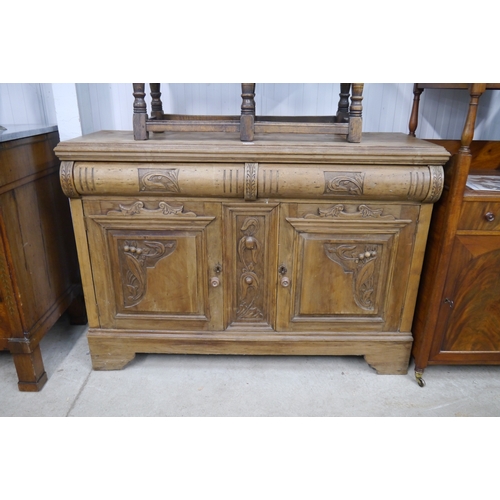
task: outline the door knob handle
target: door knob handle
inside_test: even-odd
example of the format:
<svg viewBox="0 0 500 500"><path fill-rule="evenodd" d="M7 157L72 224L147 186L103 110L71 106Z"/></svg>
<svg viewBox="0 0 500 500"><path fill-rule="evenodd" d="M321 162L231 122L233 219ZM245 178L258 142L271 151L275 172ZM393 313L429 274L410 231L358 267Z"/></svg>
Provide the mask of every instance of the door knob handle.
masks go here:
<svg viewBox="0 0 500 500"><path fill-rule="evenodd" d="M281 286L285 287L285 288L289 286L290 284L290 279L288 277L284 276L281 279Z"/></svg>

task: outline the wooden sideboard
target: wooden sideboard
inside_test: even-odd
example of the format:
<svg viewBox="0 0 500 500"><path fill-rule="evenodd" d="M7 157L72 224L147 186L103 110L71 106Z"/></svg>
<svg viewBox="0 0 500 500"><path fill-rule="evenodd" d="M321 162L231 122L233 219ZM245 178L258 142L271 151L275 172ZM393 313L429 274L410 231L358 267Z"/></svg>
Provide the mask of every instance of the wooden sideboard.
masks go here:
<svg viewBox="0 0 500 500"><path fill-rule="evenodd" d="M500 364L500 190L478 190L467 187L467 182L477 175L500 179L500 141L473 141L476 117L481 95L487 90L500 90L500 84L484 84L415 84L414 91L415 99L410 121L410 134L414 136L418 123L418 106L420 94L427 88L459 88L470 92L470 104L460 141L436 140L431 142L445 146L452 156L445 167L445 187L442 197L436 205L432 221L413 327L415 340L412 352L415 362L415 374L420 387L426 385L422 377L425 368L430 365Z"/></svg>
<svg viewBox="0 0 500 500"><path fill-rule="evenodd" d="M94 370L122 369L137 353L265 354L282 355L360 355L380 373L407 374L412 339L411 325L432 207L443 189L443 165L450 155L444 148L401 134L364 134L362 143L354 144L325 135L271 134L258 137L251 143L242 143L237 134L191 133L156 133L147 141L134 141L132 132L104 131L58 144L56 153L62 161L60 177L64 192L70 199L89 322L88 340Z"/></svg>
<svg viewBox="0 0 500 500"><path fill-rule="evenodd" d="M60 139L56 127L41 127L36 130L18 126L9 126L0 138L0 277L2 286L0 292L0 350L9 350L12 354L19 380L18 386L21 391L39 391L47 380L40 349L40 341L61 315L69 308L71 321L80 324L86 324L86 319L70 212L67 200L59 186L59 162L53 151Z"/></svg>

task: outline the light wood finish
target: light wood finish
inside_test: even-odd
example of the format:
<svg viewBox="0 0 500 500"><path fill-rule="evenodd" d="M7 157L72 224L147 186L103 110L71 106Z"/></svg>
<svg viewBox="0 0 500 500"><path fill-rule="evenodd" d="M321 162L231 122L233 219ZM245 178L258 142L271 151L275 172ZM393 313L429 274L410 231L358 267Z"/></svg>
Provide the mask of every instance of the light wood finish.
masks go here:
<svg viewBox="0 0 500 500"><path fill-rule="evenodd" d="M245 145L236 135L171 133L167 132L148 141L135 141L129 132L102 132L58 144L56 152L63 162L60 179L65 193L70 197L86 299L92 323L88 337L94 369L121 369L139 352L174 353L298 355L362 355L380 373L406 373L412 341L411 324L432 205L441 195L444 177L442 166L450 156L444 148L401 134L364 134L362 143L356 145L324 135L269 135L265 141Z"/></svg>
<svg viewBox="0 0 500 500"><path fill-rule="evenodd" d="M414 135L418 122L418 97L424 88L461 88L470 92L470 104L460 141L438 140L431 141L446 147L453 156L445 167L445 189L442 197L436 205L432 221L413 328L415 339L412 352L415 359L415 371L420 385L424 385L422 374L427 365L450 364L500 364L500 358L500 283L498 272L500 261L499 223L500 217L500 193L492 191L474 191L465 187L469 174L484 173L491 175L500 175L500 141L473 141L474 128L480 97L488 89L500 89L500 84L415 84L415 100L410 122L410 134Z"/></svg>
<svg viewBox="0 0 500 500"><path fill-rule="evenodd" d="M47 380L39 345L40 341L64 311L69 310L73 323L86 323L73 233L68 203L61 190L59 180L59 162L52 151L59 140L58 132L53 132L0 143L0 277L2 285L0 295L0 349L8 350L12 353L19 380L18 385L20 391L39 391Z"/></svg>
<svg viewBox="0 0 500 500"><path fill-rule="evenodd" d="M341 84L340 98L336 115L329 116L307 116L303 117L293 116L256 116L255 83L241 83L241 90L242 103L240 116L208 116L164 114L162 105L160 83L150 83L151 101L151 112L148 117L147 111L145 83L133 83L133 128L135 140L148 140L151 132L237 132L241 141L248 142L261 139L263 134L287 133L310 134L328 134L344 136L348 142L360 143L362 135L362 104L364 83Z"/></svg>

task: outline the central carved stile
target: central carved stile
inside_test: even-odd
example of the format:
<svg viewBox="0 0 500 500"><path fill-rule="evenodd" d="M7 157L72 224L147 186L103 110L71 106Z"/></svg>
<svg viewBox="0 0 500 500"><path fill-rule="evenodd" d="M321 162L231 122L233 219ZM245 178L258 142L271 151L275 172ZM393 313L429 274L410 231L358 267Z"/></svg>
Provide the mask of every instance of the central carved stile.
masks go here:
<svg viewBox="0 0 500 500"><path fill-rule="evenodd" d="M265 316L258 304L259 294L261 293L260 286L260 281L257 268L262 259L261 256L262 249L261 244L256 236L260 226L257 218L249 217L244 220L240 230L243 234L239 241L237 250L240 266L239 288L238 299L239 300L236 314L236 318L240 320L250 320L248 319L260 320Z"/></svg>

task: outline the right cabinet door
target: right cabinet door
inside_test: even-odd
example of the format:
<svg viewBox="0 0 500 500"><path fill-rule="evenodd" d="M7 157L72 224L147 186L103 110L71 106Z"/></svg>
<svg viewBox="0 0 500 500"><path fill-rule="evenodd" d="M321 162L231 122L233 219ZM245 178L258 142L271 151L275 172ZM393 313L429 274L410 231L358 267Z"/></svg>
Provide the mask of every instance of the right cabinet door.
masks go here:
<svg viewBox="0 0 500 500"><path fill-rule="evenodd" d="M387 204L346 202L342 203L283 203L280 217L279 256L277 306L277 329L281 331L374 332L398 331L408 288L419 209L418 205Z"/></svg>
<svg viewBox="0 0 500 500"><path fill-rule="evenodd" d="M438 318L438 325L431 355L431 360L475 362L499 361L500 357L500 234L497 230L496 234L458 234L455 239L449 270Z"/></svg>

